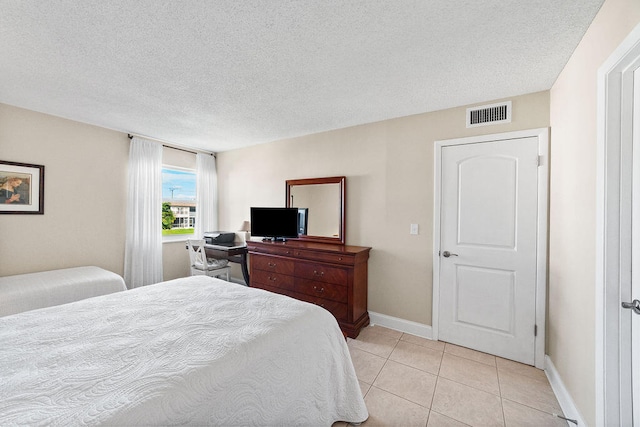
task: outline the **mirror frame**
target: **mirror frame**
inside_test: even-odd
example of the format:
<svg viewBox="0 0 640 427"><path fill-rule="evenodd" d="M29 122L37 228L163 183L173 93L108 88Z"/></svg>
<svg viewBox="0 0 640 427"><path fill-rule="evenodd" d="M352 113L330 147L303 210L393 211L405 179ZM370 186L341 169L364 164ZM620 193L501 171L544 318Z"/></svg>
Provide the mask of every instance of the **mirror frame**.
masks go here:
<svg viewBox="0 0 640 427"><path fill-rule="evenodd" d="M342 176L337 177L315 178L304 179L286 180L286 197L285 206L290 207L291 186L307 185L330 184L340 184L340 213L339 236L337 237L314 236L304 235L298 237L298 240L311 241L325 243L345 244L346 216L346 177Z"/></svg>

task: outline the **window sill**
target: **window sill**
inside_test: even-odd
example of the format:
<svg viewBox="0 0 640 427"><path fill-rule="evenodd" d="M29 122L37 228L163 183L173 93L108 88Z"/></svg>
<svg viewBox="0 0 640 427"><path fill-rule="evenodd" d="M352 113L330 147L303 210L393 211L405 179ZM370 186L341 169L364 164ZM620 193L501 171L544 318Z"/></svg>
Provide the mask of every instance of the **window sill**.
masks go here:
<svg viewBox="0 0 640 427"><path fill-rule="evenodd" d="M193 234L188 234L190 235L177 235L163 236L162 241L163 245L165 243L174 243L185 242L190 239L194 239L195 238Z"/></svg>

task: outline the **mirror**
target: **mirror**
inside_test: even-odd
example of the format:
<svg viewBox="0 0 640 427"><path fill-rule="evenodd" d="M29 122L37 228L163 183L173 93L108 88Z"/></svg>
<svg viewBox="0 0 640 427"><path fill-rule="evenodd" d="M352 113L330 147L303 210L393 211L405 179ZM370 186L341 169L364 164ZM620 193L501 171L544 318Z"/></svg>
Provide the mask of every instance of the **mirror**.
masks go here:
<svg viewBox="0 0 640 427"><path fill-rule="evenodd" d="M299 207L298 221L299 229L299 239L304 240L341 244L345 244L345 196L346 192L345 183L345 177L330 177L324 178L286 180L286 207Z"/></svg>

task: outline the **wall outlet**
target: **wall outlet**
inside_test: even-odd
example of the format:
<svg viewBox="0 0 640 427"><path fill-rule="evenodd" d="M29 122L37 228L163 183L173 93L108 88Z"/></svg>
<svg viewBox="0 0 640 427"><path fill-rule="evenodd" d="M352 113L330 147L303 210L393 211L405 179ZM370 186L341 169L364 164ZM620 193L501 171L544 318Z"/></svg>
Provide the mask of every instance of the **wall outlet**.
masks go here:
<svg viewBox="0 0 640 427"><path fill-rule="evenodd" d="M418 224L410 224L410 234L413 235L417 235L419 234L418 229L419 231Z"/></svg>

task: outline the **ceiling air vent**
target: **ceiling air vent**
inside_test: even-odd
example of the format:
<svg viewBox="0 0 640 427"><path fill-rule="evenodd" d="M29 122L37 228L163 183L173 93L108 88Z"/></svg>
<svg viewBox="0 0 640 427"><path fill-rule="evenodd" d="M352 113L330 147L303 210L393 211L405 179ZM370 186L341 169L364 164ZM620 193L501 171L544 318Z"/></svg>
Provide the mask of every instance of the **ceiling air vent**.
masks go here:
<svg viewBox="0 0 640 427"><path fill-rule="evenodd" d="M466 128L504 123L511 123L511 115L512 105L511 101L507 101L500 103L468 108L466 115Z"/></svg>

